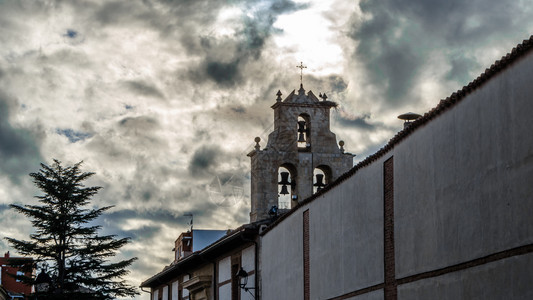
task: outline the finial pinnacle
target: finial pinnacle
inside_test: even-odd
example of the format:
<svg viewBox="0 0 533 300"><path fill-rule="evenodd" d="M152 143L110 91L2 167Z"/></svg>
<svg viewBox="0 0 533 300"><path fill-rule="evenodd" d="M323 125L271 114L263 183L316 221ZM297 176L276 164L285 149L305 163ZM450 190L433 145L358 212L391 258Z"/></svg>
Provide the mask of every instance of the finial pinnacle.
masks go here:
<svg viewBox="0 0 533 300"><path fill-rule="evenodd" d="M345 152L344 147L343 147L345 143L344 142L342 139L338 144L339 144L341 153L344 153Z"/></svg>
<svg viewBox="0 0 533 300"><path fill-rule="evenodd" d="M304 95L305 93L305 89L303 88L303 84L300 84L300 88L298 92L299 95Z"/></svg>

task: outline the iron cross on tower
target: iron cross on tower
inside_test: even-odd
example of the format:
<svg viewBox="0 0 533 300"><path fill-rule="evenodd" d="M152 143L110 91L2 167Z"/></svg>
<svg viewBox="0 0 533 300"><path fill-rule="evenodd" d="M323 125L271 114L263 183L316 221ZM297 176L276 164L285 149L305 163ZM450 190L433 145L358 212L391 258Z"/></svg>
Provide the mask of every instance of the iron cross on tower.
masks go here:
<svg viewBox="0 0 533 300"><path fill-rule="evenodd" d="M304 66L302 61L301 64L298 66L295 67L300 68L300 75L301 85L303 85L303 69L308 67L306 66Z"/></svg>

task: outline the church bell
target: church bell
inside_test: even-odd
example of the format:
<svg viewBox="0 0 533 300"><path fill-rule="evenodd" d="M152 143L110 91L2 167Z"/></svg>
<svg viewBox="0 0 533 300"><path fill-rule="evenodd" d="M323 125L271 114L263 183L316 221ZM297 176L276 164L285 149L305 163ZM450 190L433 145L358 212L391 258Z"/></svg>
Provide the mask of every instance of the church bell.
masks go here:
<svg viewBox="0 0 533 300"><path fill-rule="evenodd" d="M289 194L288 190L287 185L282 185L282 188L280 192L281 195L285 195Z"/></svg>
<svg viewBox="0 0 533 300"><path fill-rule="evenodd" d="M298 121L298 132L300 133L304 133L306 131L305 126L306 122L304 121Z"/></svg>
<svg viewBox="0 0 533 300"><path fill-rule="evenodd" d="M298 142L304 142L306 141L303 133L299 133Z"/></svg>
<svg viewBox="0 0 533 300"><path fill-rule="evenodd" d="M289 175L289 172L280 172L281 177L281 181L277 183L281 185L282 185L282 190L281 188L280 194L285 195L289 194L287 186L290 183L288 179Z"/></svg>
<svg viewBox="0 0 533 300"><path fill-rule="evenodd" d="M326 185L323 183L324 175L322 174L316 174L316 182L317 183L313 184L316 188L317 186L317 191L319 191Z"/></svg>

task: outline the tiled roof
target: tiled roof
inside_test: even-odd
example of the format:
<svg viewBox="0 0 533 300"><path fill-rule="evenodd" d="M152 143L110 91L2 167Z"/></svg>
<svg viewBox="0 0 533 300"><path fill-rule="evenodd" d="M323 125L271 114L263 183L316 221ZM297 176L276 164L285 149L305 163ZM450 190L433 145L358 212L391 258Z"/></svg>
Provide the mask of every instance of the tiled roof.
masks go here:
<svg viewBox="0 0 533 300"><path fill-rule="evenodd" d="M310 90L306 94L302 84L300 88L297 95L294 90L281 102L281 93L282 92L278 91L278 98L276 103L271 106L273 109L279 106L314 107L318 106L325 107L337 107L336 103L331 101L327 101L325 98L321 101L317 98L315 94Z"/></svg>
<svg viewBox="0 0 533 300"><path fill-rule="evenodd" d="M228 230L227 234L203 249L195 252L186 257L167 266L165 266L163 270L147 279L141 283L140 287L151 287L161 284L180 273L185 272L193 268L199 264L205 264L210 259L234 249L236 244L252 242L247 238L256 237L261 225L266 225L271 222L268 220L262 220L249 224L244 224L233 230Z"/></svg>
<svg viewBox="0 0 533 300"><path fill-rule="evenodd" d="M260 233L263 235L278 224L284 219L290 215L300 207L312 201L349 178L355 174L360 169L367 166L383 156L395 147L399 143L418 129L455 105L461 101L469 94L481 87L500 72L504 70L533 50L533 34L529 39L525 40L514 48L507 54L493 64L474 80L462 88L445 99L440 100L439 104L421 117L414 121L408 126L399 132L383 147L373 154L369 156L355 166L347 172L315 194L304 200L289 212L281 216L268 228Z"/></svg>

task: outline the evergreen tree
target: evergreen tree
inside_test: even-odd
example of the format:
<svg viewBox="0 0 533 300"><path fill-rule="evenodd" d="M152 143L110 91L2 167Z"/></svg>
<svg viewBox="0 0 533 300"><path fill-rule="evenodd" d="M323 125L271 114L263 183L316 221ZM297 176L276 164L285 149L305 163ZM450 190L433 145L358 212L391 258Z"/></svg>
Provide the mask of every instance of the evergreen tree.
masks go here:
<svg viewBox="0 0 533 300"><path fill-rule="evenodd" d="M34 183L44 194L36 197L42 205L9 205L13 208L31 219L35 232L30 235L30 241L6 238L13 247L20 253L27 256L32 256L35 260L36 264L48 266L46 271L52 281L49 290L45 293L38 293L38 299L113 299L117 297L133 296L139 293L135 288L126 284L123 278L128 272L126 268L131 265L136 258L111 263L108 259L116 254L117 250L129 242L129 238L118 239L115 235L109 235L101 236L97 233L101 226L90 223L113 206L94 208L87 208L90 198L96 194L101 187L85 187L82 183L95 173L80 171L81 162L64 168L59 161L55 160L51 167L42 163L39 172L30 174ZM19 278L29 284L35 284L35 278Z"/></svg>

